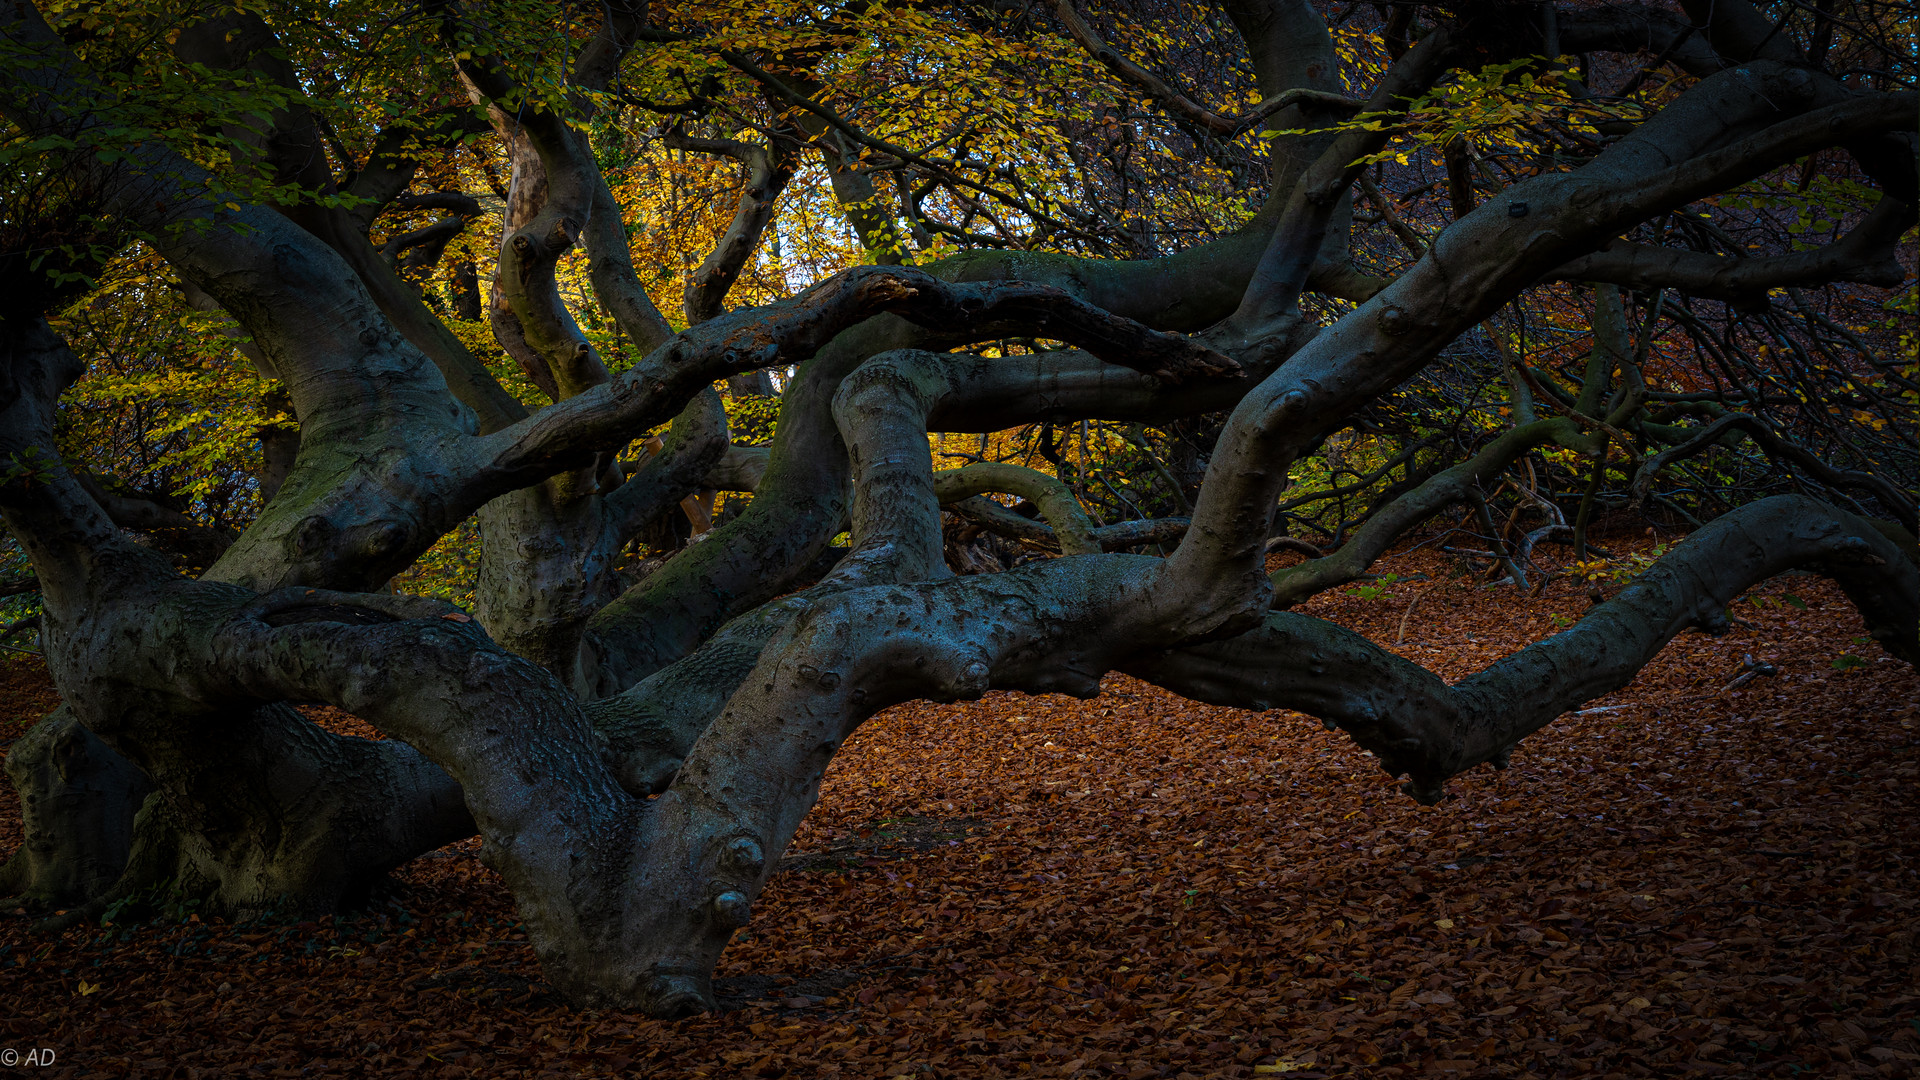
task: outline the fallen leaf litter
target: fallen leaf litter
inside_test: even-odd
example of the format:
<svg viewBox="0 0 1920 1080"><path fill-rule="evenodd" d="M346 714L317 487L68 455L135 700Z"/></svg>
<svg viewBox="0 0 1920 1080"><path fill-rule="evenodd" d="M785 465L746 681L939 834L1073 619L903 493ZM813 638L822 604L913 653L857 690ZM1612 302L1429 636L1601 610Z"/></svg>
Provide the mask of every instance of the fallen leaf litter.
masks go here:
<svg viewBox="0 0 1920 1080"><path fill-rule="evenodd" d="M1914 957L1920 678L1867 643L1845 598L1823 580L1796 575L1767 583L1735 605L1732 633L1677 638L1632 685L1561 720L1519 747L1510 770L1457 777L1440 807L1417 807L1353 744L1299 714L1208 708L1118 675L1091 701L994 693L978 703L899 706L868 723L833 764L820 801L718 972L727 1012L675 1022L567 1009L548 992L504 891L469 840L411 862L365 914L315 921L205 919L184 907L143 923L29 937L24 917L0 917L0 1046L56 1048L55 1075L863 1077L1646 1076L1789 1074L1911 1076L1920 1064L1920 972ZM1320 597L1302 609L1338 621L1393 647L1453 680L1552 632L1586 607L1586 586L1558 578L1535 597L1448 579L1448 558L1425 550L1377 565L1397 581ZM43 672L0 663L0 744L8 744L53 703ZM0 788L0 852L21 839L15 795ZM1778 671L1733 687L1750 654ZM365 730L329 709L329 725Z"/></svg>

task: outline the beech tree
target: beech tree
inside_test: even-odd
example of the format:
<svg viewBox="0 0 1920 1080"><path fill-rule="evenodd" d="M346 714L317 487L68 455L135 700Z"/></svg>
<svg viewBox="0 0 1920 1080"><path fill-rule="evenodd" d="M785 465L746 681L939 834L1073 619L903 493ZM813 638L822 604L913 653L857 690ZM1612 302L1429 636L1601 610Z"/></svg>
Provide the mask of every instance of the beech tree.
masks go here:
<svg viewBox="0 0 1920 1080"><path fill-rule="evenodd" d="M60 927L162 887L232 910L334 911L402 862L477 832L554 986L575 1001L671 1015L712 1005L711 973L816 797L821 774L862 721L895 703L1008 690L1093 696L1116 670L1213 704L1305 711L1346 732L1424 803L1583 702L1622 686L1677 633L1725 629L1728 605L1758 581L1796 568L1835 579L1885 651L1918 662L1912 337L1900 338L1916 202L1914 61L1879 3L1328 4L1297 0L1117 5L539 5L435 0L422 4L11 4L0 10L0 111L7 124L0 511L31 566L41 648L65 703L8 752L28 831L0 883ZM1584 560L1596 505L1692 517L1691 534L1564 631L1453 685L1376 643L1289 607L1359 577L1398 537L1454 511L1508 587L1525 587L1538 544L1569 542ZM248 363L217 412L252 464L144 494L58 454L60 425L116 422L63 396L94 365L136 384L191 374L174 338ZM471 608L388 585L461 528L478 532ZM634 540L711 490L752 493L697 540L636 566ZM1024 431L1053 465L934 461L942 437ZM1584 349L1555 354L1517 336L1551 310L1574 311ZM295 707L337 705L388 738L330 735ZM1358 432L1398 447L1362 472L1326 462ZM823 265L795 239L797 214L851 243ZM771 443L735 446L730 430L778 395ZM683 170L641 199L643 161ZM1289 489L1317 461L1327 483ZM1270 573L1275 550L1311 557Z"/></svg>

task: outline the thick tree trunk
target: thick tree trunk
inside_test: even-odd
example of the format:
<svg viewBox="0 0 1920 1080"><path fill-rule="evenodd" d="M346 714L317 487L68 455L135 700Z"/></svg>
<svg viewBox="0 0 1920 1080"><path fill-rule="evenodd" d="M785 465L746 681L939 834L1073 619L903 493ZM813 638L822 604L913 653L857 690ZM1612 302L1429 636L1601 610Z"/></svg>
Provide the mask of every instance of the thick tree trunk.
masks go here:
<svg viewBox="0 0 1920 1080"><path fill-rule="evenodd" d="M675 423L662 450L612 490L587 489L592 478L578 473L498 497L480 511L482 558L474 611L497 643L551 671L584 698L593 697L598 663L590 648L583 648L588 619L618 594L617 565L623 545L648 524L677 508L728 449L726 416L717 394L709 390L700 394ZM600 485L610 484L614 469L602 472Z"/></svg>
<svg viewBox="0 0 1920 1080"><path fill-rule="evenodd" d="M97 739L64 704L9 747L5 770L20 798L24 838L21 846L0 870L0 896L36 912L75 907L105 894L121 876L133 844L134 819L152 786L145 774Z"/></svg>
<svg viewBox="0 0 1920 1080"><path fill-rule="evenodd" d="M457 789L444 773L406 744L333 736L286 706L208 695L178 679L193 650L182 639L149 651L179 631L179 596L243 597L251 594L234 584L186 581L162 555L127 541L64 465L0 494L5 521L32 557L43 595L42 642L67 708L38 726L9 759L9 772L21 794L33 842L6 872L12 889L68 905L67 921L97 914L108 902L171 882L173 887L235 909L333 910L399 862L473 832ZM52 403L79 371L79 363L43 320L4 335L10 398L0 400L0 459L21 460L52 444ZM302 453L312 455L319 440L308 439Z"/></svg>

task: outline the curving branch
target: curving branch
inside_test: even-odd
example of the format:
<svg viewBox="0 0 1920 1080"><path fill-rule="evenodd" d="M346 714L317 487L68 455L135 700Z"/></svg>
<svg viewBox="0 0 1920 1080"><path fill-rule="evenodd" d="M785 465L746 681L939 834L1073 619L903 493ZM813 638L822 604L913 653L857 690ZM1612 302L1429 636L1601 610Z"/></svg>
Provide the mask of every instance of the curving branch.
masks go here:
<svg viewBox="0 0 1920 1080"><path fill-rule="evenodd" d="M499 648L466 617L438 617L384 603L376 596L297 591L270 594L235 607L211 632L211 663L195 674L213 690L253 699L301 698L323 700L349 711L442 764L459 786L484 841L482 859L499 872L514 895L532 944L559 989L582 1002L607 1001L635 977L617 970L630 950L621 943L627 907L643 903L650 889L631 875L632 856L646 838L640 805L618 787L595 749L597 740L578 703L550 673ZM469 722L480 716L500 718L490 723Z"/></svg>
<svg viewBox="0 0 1920 1080"><path fill-rule="evenodd" d="M560 295L556 275L559 260L577 244L583 223L591 219L598 171L582 136L544 109L511 111L494 104L488 111L515 164L506 223L508 233L500 247L493 284L495 336L551 400L567 399L608 381L609 371L595 349L590 345ZM469 80L501 95L503 78L483 79L492 70L472 61ZM538 160L526 160L529 148Z"/></svg>
<svg viewBox="0 0 1920 1080"><path fill-rule="evenodd" d="M1692 626L1723 632L1726 605L1753 585L1788 569L1809 568L1835 579L1859 609L1870 633L1892 655L1920 665L1920 563L1866 520L1802 496L1779 496L1741 507L1696 531L1615 597L1591 609L1578 624L1450 687L1427 670L1333 624L1291 613L1271 613L1257 630L1230 640L1143 654L1120 665L1129 673L1198 700L1252 709L1295 708L1345 729L1393 775L1410 775L1407 792L1427 804L1442 799L1445 780L1484 761L1504 765L1515 744L1573 707L1626 685L1671 638Z"/></svg>
<svg viewBox="0 0 1920 1080"><path fill-rule="evenodd" d="M41 625L43 655L72 713L54 715L8 757L9 775L23 784L35 834L79 860L93 884L66 921L95 918L108 903L169 881L239 909L330 910L408 858L471 833L472 826L448 777L406 744L332 736L287 707L204 692L207 619L218 620L252 594L228 583L184 579L165 557L126 538L63 463L49 457L56 397L83 369L45 320L9 320L0 348L8 363L11 397L0 401L0 459L34 466L29 476L0 490L0 512L31 558L46 606ZM11 886L50 898L72 881L51 880L30 860L7 867ZM150 781L165 797L136 818ZM384 597L380 602L425 604L437 614L445 605ZM77 795L81 815L63 815ZM117 880L98 880L125 867Z"/></svg>
<svg viewBox="0 0 1920 1080"><path fill-rule="evenodd" d="M827 576L826 584L845 586L946 578L939 505L995 489L1023 494L1039 505L1058 535L1064 555L1095 553L1102 550L1084 510L1058 480L1019 466L981 464L935 476L926 435L929 417L945 399L965 392L969 376L980 372L979 358L904 349L881 354L866 362L843 382L833 401L833 411L849 453L855 481L851 522L852 552ZM1155 349L1182 351L1194 343L1168 335L1142 341ZM1138 355L1135 366L1151 366L1159 362L1151 355Z"/></svg>
<svg viewBox="0 0 1920 1080"><path fill-rule="evenodd" d="M846 528L851 472L830 403L841 382L870 357L895 348L958 343L966 333L963 327L923 326L888 315L850 327L813 355L782 395L778 442L767 450L763 469L754 477L755 497L744 514L717 527L712 538L682 553L592 618L590 640L599 664L596 693L615 694L692 653L723 624L818 574L832 537ZM944 260L927 270L962 292L996 288L1009 277L1047 285L1114 314L1152 321L1154 326L1199 329L1228 314L1262 243L1261 233L1248 230L1159 260L1114 262L1037 253L968 253ZM1088 405L1115 403L1158 415L1157 400L1171 396L1175 407L1200 411L1232 404L1253 382L1244 378L1195 379L1171 387L1146 374L1110 365L1083 351L1065 350L1033 357L985 358L946 353L944 363L966 368L953 381L985 396L981 408L960 407L974 419L991 420L995 411L1033 413L1063 392ZM1294 343L1265 352L1234 351L1274 364ZM929 425L945 423L943 408Z"/></svg>
<svg viewBox="0 0 1920 1080"><path fill-rule="evenodd" d="M1782 26L1775 20L1766 16L1745 0L1681 0L1681 7L1717 53L1729 64L1744 63L1763 58L1792 63L1806 62L1790 36L1781 32Z"/></svg>
<svg viewBox="0 0 1920 1080"><path fill-rule="evenodd" d="M1747 0L1683 0L1682 6L1692 26L1698 29L1725 66L1765 60L1802 69L1819 105L1832 105L1857 96L1859 89L1809 62L1790 35L1782 32L1785 23L1763 13ZM1863 133L1838 141L1868 175L1890 195L1911 204L1920 204L1920 169L1916 169L1916 137L1912 124L1888 130Z"/></svg>
<svg viewBox="0 0 1920 1080"><path fill-rule="evenodd" d="M382 130L364 164L341 184L344 192L358 201L344 211L363 233L385 210L413 205L430 205L410 199L431 199L437 196L408 196L404 194L412 184L420 166L417 152L422 146L449 147L488 130L487 124L468 107L441 110L421 118L425 125L393 124ZM450 204L431 204L450 211L458 208Z"/></svg>
<svg viewBox="0 0 1920 1080"><path fill-rule="evenodd" d="M1100 309L1057 288L1017 283L952 284L913 268L862 267L846 271L792 299L742 313L730 313L687 330L611 382L551 406L525 422L476 441L474 449L488 487L546 474L629 433L663 421L662 411L688 399L695 389L744 370L803 362L847 327L886 311L958 339L997 336L1004 328L1072 341L1103 361L1136 369L1167 383L1232 376L1241 370L1235 361L1183 335L1163 333Z"/></svg>
<svg viewBox="0 0 1920 1080"><path fill-rule="evenodd" d="M171 266L236 318L258 349L265 369L280 375L304 430L300 450L272 503L209 572L214 578L263 586L301 582L380 584L469 512L449 520L437 516L431 496L447 482L439 467L421 462L460 442L475 427L501 426L526 412L486 373L345 219L321 218L313 224L342 244L336 248L269 207L243 203L203 170L162 145L149 142L108 163L89 150L74 157L99 186L110 212L150 235ZM0 109L26 130L69 137L92 148L102 119L69 113L66 102L103 91L30 5L0 9L0 32L44 62L8 67L0 81ZM429 355L428 339L451 345ZM184 221L202 222L204 228L179 228Z"/></svg>
<svg viewBox="0 0 1920 1080"><path fill-rule="evenodd" d="M1272 573L1273 608L1286 609L1322 591L1360 577L1400 536L1448 507L1461 502L1481 503L1481 488L1528 451L1551 442L1587 454L1596 452L1596 440L1568 418L1554 418L1523 425L1505 432L1466 461L1446 469L1378 510L1338 550Z"/></svg>
<svg viewBox="0 0 1920 1080"><path fill-rule="evenodd" d="M434 192L415 195L400 194L390 205L396 209L440 209L448 211L446 215L429 225L394 236L379 251L384 259L407 270L421 270L437 263L450 242L481 214L480 204L470 196L460 192Z"/></svg>
<svg viewBox="0 0 1920 1080"><path fill-rule="evenodd" d="M1705 78L1728 66L1690 20L1679 14L1647 5L1611 4L1600 7L1557 7L1555 13L1563 52L1571 54L1606 52L1653 55L1652 59L1628 85L1621 95L1628 96L1656 71L1670 63L1693 76Z"/></svg>
<svg viewBox="0 0 1920 1080"><path fill-rule="evenodd" d="M1056 477L1017 465L986 462L932 474L934 494L942 505L957 503L988 492L1016 495L1025 499L1038 508L1063 556L1097 553L1106 550L1092 520L1068 487Z"/></svg>
<svg viewBox="0 0 1920 1080"><path fill-rule="evenodd" d="M937 580L952 576L944 561L940 515L932 477L932 455L926 433L926 418L936 401L951 390L950 372L937 353L904 350L877 355L844 379L831 404L847 452L854 485L849 525L850 551L822 583L835 587Z"/></svg>
<svg viewBox="0 0 1920 1080"><path fill-rule="evenodd" d="M1885 196L1841 240L1814 250L1787 255L1756 258L1728 258L1703 253L1618 241L1604 250L1576 258L1551 272L1554 279L1607 282L1646 291L1668 288L1746 306L1763 304L1768 290L1804 285L1817 285L1843 281L1891 287L1903 282L1905 273L1897 258L1900 238L1917 220L1914 206Z"/></svg>
<svg viewBox="0 0 1920 1080"><path fill-rule="evenodd" d="M287 295L250 295L235 275L288 280L272 260L291 261L323 312L276 332L311 329L322 341L276 340L313 405L291 506L247 541L254 554L276 546L292 578L339 569L344 548L361 576L402 564L479 503L524 507L587 564L727 449L709 385L716 378L777 363L801 364L751 512L725 543L677 560L575 647L557 630L516 658L460 612L403 598L185 581L122 537L68 477L0 492L8 516L42 538L32 554L48 595L50 656L89 726L153 773L199 839L226 837L218 772L167 747L232 742L249 773L293 776L292 793L326 792L328 824L353 823L364 802L404 807L384 834L348 837L343 873L327 844L272 866L271 887L336 886L451 828L479 826L556 986L573 998L672 1013L711 1002L710 972L815 797L826 764L865 717L906 698L976 696L991 687L1093 695L1104 672L1136 661L1197 692L1302 702L1346 723L1424 798L1475 761L1500 759L1558 705L1619 684L1681 626L1714 623L1734 590L1785 565L1814 565L1840 579L1888 648L1914 659L1915 573L1904 552L1851 517L1802 499L1763 503L1708 528L1582 624L1457 687L1295 616L1271 614L1262 560L1288 465L1312 443L1540 276L1642 220L1816 145L1911 122L1912 94L1827 104L1794 64L1765 59L1705 82L1574 174L1544 176L1461 218L1431 242L1408 274L1324 331L1298 313L1297 295L1339 243L1356 142L1315 135L1276 139L1276 175L1307 170L1297 193L1252 229L1202 254L1118 267L1026 252L956 258L941 273L866 268L759 311L719 316L665 341L618 379L565 352L564 309L536 328L570 370L552 408L476 436L426 364L291 226L234 256L177 241L171 250L265 325ZM1172 559L1091 554L1122 536L1090 528L1056 484L1053 537L1080 557L1043 561L986 579L940 580L940 499L1034 477L932 474L927 428L1081 409L1146 415L1213 402L1236 405L1190 525ZM609 195L578 134L544 111L529 118L552 187L517 274L536 323L556 252L583 241L600 270L625 247ZM1306 0L1233 0L1264 88L1287 66L1289 20L1315 14ZM396 736L375 745L324 741L298 761L272 757L312 733L275 700L333 701ZM638 6L616 4L572 73L581 86L603 85L638 32ZM782 588L840 526L850 498L856 549L820 587L722 622ZM678 413L674 447L620 488L600 455ZM1013 332L1065 340L1081 349L1003 362L930 350ZM45 391L67 360L38 337L21 347L30 392ZM46 426L49 393L20 409L1 401L0 449L25 453L13 420ZM1475 494L1480 458L1400 508ZM1436 34L1406 53L1393 78L1416 86L1443 47ZM324 782L330 754L370 768L379 781L354 790ZM629 693L590 711L568 689L619 689L646 675ZM1591 415L1538 428L1588 443ZM240 869L265 846L257 835L219 854ZM1310 68L1326 43L1298 38L1290 54ZM260 817L284 824L303 803L286 796ZM524 533L487 528L484 543L519 546ZM499 74L485 59L466 66L478 84ZM1597 417L1599 376L1579 404Z"/></svg>
<svg viewBox="0 0 1920 1080"><path fill-rule="evenodd" d="M233 544L236 534L232 530L202 525L188 514L151 498L113 493L101 482L103 478L77 473L75 478L115 525L150 536L158 546L185 559L196 568L211 566Z"/></svg>
<svg viewBox="0 0 1920 1080"><path fill-rule="evenodd" d="M672 781L651 805L663 826L642 853L637 877L653 887L651 903L632 930L628 969L644 973L633 993L651 1012L671 1014L710 1005L712 967L733 932L745 924L779 854L816 798L827 763L862 721L891 704L917 696L945 700L976 697L992 685L1091 696L1118 640L1158 640L1164 613L1140 602L1139 578L1155 560L1131 556L1047 560L1004 573L909 586L870 586L832 595L793 615L759 654L758 663L689 750Z"/></svg>
<svg viewBox="0 0 1920 1080"><path fill-rule="evenodd" d="M422 144L448 145L474 130L479 120L469 109L437 114L422 129L403 123L383 132L365 169L343 183L334 178L322 147L331 144L336 158L351 160L323 116L302 105L272 111L268 130L230 132L281 179L312 195L329 196L341 187L368 202L335 207L322 200L297 199L272 206L307 234L299 240L317 239L344 260L384 317L437 367L455 396L473 413L484 431L525 416L525 411L426 305L421 296L371 244L366 234L374 216L411 182L419 164L413 155ZM290 92L303 93L301 81L272 29L259 14L237 10L210 18L184 30L174 45L181 58L231 70L246 69ZM201 187L192 173L176 175L189 183L155 202L152 210L175 221L202 218L193 208L172 205L182 191L191 198L216 195L216 186ZM160 249L191 284L198 281L192 269L179 261L176 250ZM221 305L237 316L230 287L225 291L211 289ZM52 56L58 54L50 35L36 43ZM346 322L360 321L350 306L339 313ZM258 343L272 341L249 323ZM59 55L56 64L67 68L71 55ZM152 170L145 170L146 180L159 179ZM231 204L224 195L209 202ZM280 237L276 249L291 246ZM429 236L447 235L445 227ZM282 378L300 373L290 368Z"/></svg>
<svg viewBox="0 0 1920 1080"><path fill-rule="evenodd" d="M507 242L514 262L542 292L531 299L536 317L556 322L536 332L559 335L548 345L566 366L580 365L579 377L592 376L593 363L578 349L584 342L568 335L563 305L558 312L533 277L551 272L545 263L578 242L587 255L589 282L622 331L643 350L655 349L674 333L643 289L634 270L622 210L611 194L586 136L563 117L536 103L514 108L522 92L496 57L476 55L464 38L459 6L434 2L428 9L442 16L441 28L462 77L487 104L496 128L510 139L523 133L538 155L545 175L547 205ZM576 62L575 81L588 90L604 87L623 55L638 41L640 13L625 2L607 5L603 23ZM574 112L590 116L591 106L583 99L573 103ZM572 358L557 351L570 342ZM503 269L510 254L503 246Z"/></svg>
<svg viewBox="0 0 1920 1080"><path fill-rule="evenodd" d="M835 200L858 238L868 258L876 265L902 265L908 263L908 248L898 228L887 198L873 182L873 171L866 166L856 148L849 146L846 139L836 131L822 130L817 136Z"/></svg>
<svg viewBox="0 0 1920 1080"><path fill-rule="evenodd" d="M619 545L697 490L707 487L713 472L730 454L726 413L717 393L708 388L699 394L674 423L659 450L602 499L602 512L607 521L606 542Z"/></svg>
<svg viewBox="0 0 1920 1080"><path fill-rule="evenodd" d="M710 976L722 948L746 920L775 860L818 795L819 781L834 754L864 719L899 700L972 698L993 687L1093 695L1102 672L1119 667L1200 699L1258 708L1288 705L1309 709L1347 727L1424 801L1438 801L1445 779L1481 761L1505 758L1514 743L1572 705L1624 684L1670 637L1692 624L1724 625L1724 605L1753 582L1792 566L1811 565L1837 578L1866 616L1871 633L1908 661L1920 660L1920 565L1864 522L1808 500L1787 497L1755 504L1704 529L1573 629L1510 658L1458 688L1344 630L1288 613L1269 614L1249 634L1201 645L1187 644L1192 615L1157 598L1155 560L1124 556L1050 560L999 574L914 586L853 588L790 614L716 718L693 743L653 807L667 827L640 853L635 876L659 890L629 936L625 971L645 971L632 993L656 1014L703 1007L711 1000Z"/></svg>
<svg viewBox="0 0 1920 1080"><path fill-rule="evenodd" d="M1216 136L1229 137L1240 134L1271 115L1293 106L1305 106L1349 115L1364 108L1364 103L1329 90L1298 85L1267 98L1238 118L1228 118L1202 106L1107 43L1080 14L1072 0L1055 0L1053 11L1070 34L1087 52L1121 79L1177 115Z"/></svg>
<svg viewBox="0 0 1920 1080"><path fill-rule="evenodd" d="M897 347L964 341L960 327L924 327L886 316L845 331L809 362L783 394L779 440L752 479L757 493L746 513L720 526L712 539L681 554L593 618L589 638L598 661L597 694L616 694L695 651L723 624L812 576L832 537L847 527L850 470L830 404L838 385L867 358ZM1086 409L1071 415L1179 416L1230 406L1308 333L1300 327L1296 336L1213 344L1254 366L1247 377L1193 379L1174 386L1076 350L995 359L942 353L957 390L943 398L928 424L935 430L996 430L1025 421L1006 417L1051 415L1056 409ZM1160 260L1113 262L1034 253L970 253L944 260L931 269L961 290L996 286L1008 276L1053 286L1114 313L1154 320L1155 325L1199 329L1229 313L1262 244L1260 232L1241 232Z"/></svg>
<svg viewBox="0 0 1920 1080"><path fill-rule="evenodd" d="M1062 548L1060 540L1053 527L1045 522L1027 518L992 500L970 496L942 507L994 533L1011 538ZM1137 520L1092 527L1091 536L1101 551L1112 552L1150 545L1177 542L1190 525L1190 519L1182 517ZM935 474L937 486L945 474Z"/></svg>
<svg viewBox="0 0 1920 1080"><path fill-rule="evenodd" d="M1654 480L1667 468L1731 440L1728 436L1744 431L1771 457L1789 461L1828 487L1849 487L1869 492L1911 532L1917 527L1914 496L1880 475L1836 468L1809 451L1785 439L1759 418L1747 413L1731 413L1690 432L1683 441L1645 460L1632 479L1631 490L1635 502L1645 500Z"/></svg>
<svg viewBox="0 0 1920 1080"><path fill-rule="evenodd" d="M1758 62L1706 80L1577 171L1539 176L1510 189L1503 203L1486 203L1439 235L1426 255L1387 289L1316 336L1237 405L1212 461L1194 515L1194 527L1165 563L1157 587L1188 600L1213 624L1195 627L1198 634L1236 625L1267 605L1267 582L1260 566L1277 496L1291 462L1362 403L1389 389L1430 359L1434 352L1550 268L1622 231L1629 224L1738 183L1817 148L1906 123L1920 96L1909 92L1877 95L1780 117L1817 96L1805 73L1789 66ZM1541 209L1513 215L1512 205ZM1257 278L1249 293L1268 287Z"/></svg>
<svg viewBox="0 0 1920 1080"><path fill-rule="evenodd" d="M1393 132L1383 125L1381 130L1343 131L1307 166L1293 186L1267 248L1246 289L1236 319L1250 326L1266 325L1296 309L1300 291L1306 287L1330 240L1344 244L1344 237L1330 237L1330 230L1349 205L1349 190L1365 168L1365 159L1386 144ZM1392 64L1366 102L1366 111L1383 113L1404 108L1405 100L1416 96L1447 72L1456 48L1449 32L1435 30Z"/></svg>
<svg viewBox="0 0 1920 1080"><path fill-rule="evenodd" d="M867 358L892 348L959 344L957 339L898 319L881 317L847 331L806 365L783 395L779 439L755 482L756 498L743 515L720 526L713 539L682 554L593 619L604 693L616 692L688 654L727 620L782 592L821 557L830 538L844 527L850 475L829 404L840 381ZM997 360L955 356L948 362L973 366L959 381L968 388L929 419L935 430L996 430L1026 421L1014 417L1115 415L1157 420L1228 407L1305 338L1309 329L1297 326L1295 334L1227 348L1248 368L1248 377L1196 380L1173 387L1073 349ZM1099 308L1164 329L1197 331L1216 323L1232 310L1265 244L1270 219L1264 210L1246 229L1157 260L1095 260L1037 252L969 252L943 260L928 270L956 284L985 284L1014 279L1060 288Z"/></svg>
<svg viewBox="0 0 1920 1080"><path fill-rule="evenodd" d="M689 135L676 126L663 137L663 143L672 148L736 159L747 173L733 219L712 252L688 277L684 293L684 309L689 326L699 324L721 313L727 295L772 219L778 198L794 174L795 160L781 139L775 137L765 147L735 140L700 138Z"/></svg>

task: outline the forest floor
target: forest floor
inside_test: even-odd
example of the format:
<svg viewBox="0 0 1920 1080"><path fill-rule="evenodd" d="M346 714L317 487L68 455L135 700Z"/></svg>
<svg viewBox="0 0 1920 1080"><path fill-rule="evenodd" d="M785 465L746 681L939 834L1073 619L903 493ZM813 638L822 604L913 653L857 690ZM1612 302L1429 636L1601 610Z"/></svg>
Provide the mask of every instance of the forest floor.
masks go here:
<svg viewBox="0 0 1920 1080"><path fill-rule="evenodd" d="M1913 1075L1920 1069L1920 915L1920 677L1870 644L1842 594L1820 578L1789 575L1738 601L1730 634L1677 638L1630 687L1564 717L1520 746L1506 772L1483 767L1453 781L1448 802L1420 808L1345 737L1297 714L1205 707L1120 676L1092 701L995 693L976 703L899 706L870 721L835 761L811 816L719 971L727 1012L674 1022L564 1008L546 989L504 890L467 841L409 863L366 913L313 923L264 918L237 925L178 908L142 922L30 937L26 918L0 910L0 1049L52 1048L57 1064L34 1075L273 1076L1031 1077ZM1375 568L1397 578L1320 597L1304 608L1392 644L1453 680L1554 631L1589 605L1584 585L1557 577L1537 596L1449 577L1451 557L1421 549ZM42 671L0 662L0 746L17 737L54 700ZM19 843L18 803L0 784L0 853ZM1779 670L1729 690L1749 653Z"/></svg>

